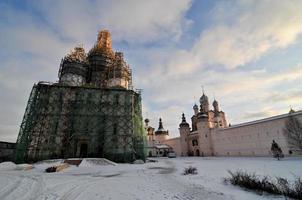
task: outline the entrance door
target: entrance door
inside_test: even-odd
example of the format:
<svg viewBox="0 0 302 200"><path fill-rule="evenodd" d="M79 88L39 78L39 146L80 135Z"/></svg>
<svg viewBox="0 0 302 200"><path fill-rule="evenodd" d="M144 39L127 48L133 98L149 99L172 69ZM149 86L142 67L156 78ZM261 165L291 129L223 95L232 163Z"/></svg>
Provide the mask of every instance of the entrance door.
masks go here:
<svg viewBox="0 0 302 200"><path fill-rule="evenodd" d="M88 145L86 143L82 143L84 144L81 144L80 149L80 157L83 158L87 157L87 155Z"/></svg>
<svg viewBox="0 0 302 200"><path fill-rule="evenodd" d="M198 149L196 151L196 156L200 156L200 153Z"/></svg>

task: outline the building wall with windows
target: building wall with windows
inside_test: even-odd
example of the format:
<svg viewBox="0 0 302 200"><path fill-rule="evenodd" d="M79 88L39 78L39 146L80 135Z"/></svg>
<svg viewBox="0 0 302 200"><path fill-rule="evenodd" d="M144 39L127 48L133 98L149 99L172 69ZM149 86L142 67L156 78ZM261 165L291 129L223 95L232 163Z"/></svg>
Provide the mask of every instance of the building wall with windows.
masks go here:
<svg viewBox="0 0 302 200"><path fill-rule="evenodd" d="M191 118L192 120L192 124L187 123L184 113L182 116L182 121L179 126L180 137L170 139L163 142L174 148L178 155L189 156L271 156L271 145L273 140L275 140L281 148L284 154L287 155L298 153L294 149L289 146L287 139L284 133L285 124L292 116L302 123L302 111L294 111L292 110L288 113L267 118L235 125L228 125L226 118L225 113L219 109L218 103L215 99L212 105L214 110L210 110L207 96L204 93L200 99L200 109L196 104L193 106L194 114Z"/></svg>
<svg viewBox="0 0 302 200"><path fill-rule="evenodd" d="M285 125L286 121L290 115L295 117L302 122L302 111L293 113L289 114L285 114L264 119L250 122L229 127L221 129L216 129L212 130L213 148L213 154L217 156L265 156L271 154L271 146L272 140L275 140L281 148L284 154L287 155L293 153L288 144L286 137L283 132Z"/></svg>

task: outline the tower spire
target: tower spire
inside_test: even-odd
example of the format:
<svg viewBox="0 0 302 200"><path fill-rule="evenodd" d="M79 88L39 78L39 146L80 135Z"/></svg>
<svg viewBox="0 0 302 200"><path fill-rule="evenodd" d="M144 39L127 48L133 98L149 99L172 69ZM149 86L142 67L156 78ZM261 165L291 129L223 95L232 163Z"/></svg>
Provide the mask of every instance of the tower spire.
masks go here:
<svg viewBox="0 0 302 200"><path fill-rule="evenodd" d="M186 114L182 113L182 121L179 126L182 127L186 126L189 127L189 125L186 121L185 115Z"/></svg>
<svg viewBox="0 0 302 200"><path fill-rule="evenodd" d="M186 120L185 115L186 114L182 113L182 123L186 123Z"/></svg>
<svg viewBox="0 0 302 200"><path fill-rule="evenodd" d="M164 128L163 127L162 120L163 119L159 118L159 126L158 130L163 130Z"/></svg>

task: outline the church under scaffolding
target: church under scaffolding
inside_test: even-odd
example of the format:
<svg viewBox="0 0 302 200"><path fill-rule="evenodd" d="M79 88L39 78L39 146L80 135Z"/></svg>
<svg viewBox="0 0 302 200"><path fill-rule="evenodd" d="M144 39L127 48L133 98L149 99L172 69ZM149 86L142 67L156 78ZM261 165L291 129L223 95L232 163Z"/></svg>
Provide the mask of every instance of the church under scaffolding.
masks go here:
<svg viewBox="0 0 302 200"><path fill-rule="evenodd" d="M136 159L145 159L145 150L144 148L145 138L142 121L141 104L141 95L139 91L134 91L132 85L132 75L129 67L124 60L122 52L112 52L110 33L107 31L100 31L95 45L87 55L82 47L77 47L69 54L62 59L59 71L59 83L54 83L40 82L34 85L32 89L21 125L17 141L16 156L16 162L18 163L34 161L46 159L80 157L104 157L117 162L130 162Z"/></svg>

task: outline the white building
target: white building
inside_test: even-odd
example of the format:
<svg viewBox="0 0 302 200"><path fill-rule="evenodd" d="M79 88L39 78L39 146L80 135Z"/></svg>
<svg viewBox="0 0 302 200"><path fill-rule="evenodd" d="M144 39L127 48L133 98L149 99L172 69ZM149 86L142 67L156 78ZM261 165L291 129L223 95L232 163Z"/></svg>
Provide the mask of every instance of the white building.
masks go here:
<svg viewBox="0 0 302 200"><path fill-rule="evenodd" d="M213 110L209 109L208 98L204 93L200 99L200 108L196 105L193 106L194 115L191 118L191 125L187 123L184 113L182 116L182 121L179 126L180 137L172 138L161 142L173 148L178 156L267 156L271 154L271 144L274 139L277 142L286 156L295 152L290 147L284 134L284 129L286 121L292 116L302 122L302 111L298 111L296 112L292 110L288 113L259 120L253 121L231 126L227 124L225 113L219 109L218 102L214 99L213 106Z"/></svg>
<svg viewBox="0 0 302 200"><path fill-rule="evenodd" d="M145 119L145 129L147 133L147 152L149 157L150 157L157 156L155 157L163 156L167 156L168 152L169 152L173 149L171 147L165 144L165 141L169 139L169 131L164 129L161 117L159 120L159 126L157 130L155 131L153 130L156 130L147 123L149 123L149 119Z"/></svg>

